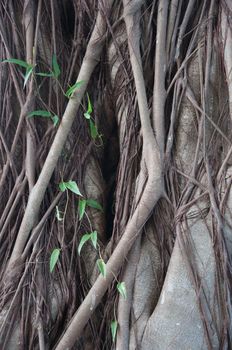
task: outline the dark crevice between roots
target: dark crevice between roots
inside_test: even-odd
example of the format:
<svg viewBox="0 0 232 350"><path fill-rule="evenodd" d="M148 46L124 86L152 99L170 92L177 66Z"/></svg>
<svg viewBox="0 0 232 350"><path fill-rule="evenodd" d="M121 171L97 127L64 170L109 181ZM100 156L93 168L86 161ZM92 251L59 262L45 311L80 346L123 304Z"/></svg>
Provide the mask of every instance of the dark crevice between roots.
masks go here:
<svg viewBox="0 0 232 350"><path fill-rule="evenodd" d="M114 120L110 135L108 135L107 139L104 145L104 153L102 165L102 172L106 185L105 195L106 209L105 213L106 219L106 236L107 240L111 238L113 230L114 221L115 213L115 207L114 209L115 200L116 178L119 159L119 151L118 128L116 122Z"/></svg>

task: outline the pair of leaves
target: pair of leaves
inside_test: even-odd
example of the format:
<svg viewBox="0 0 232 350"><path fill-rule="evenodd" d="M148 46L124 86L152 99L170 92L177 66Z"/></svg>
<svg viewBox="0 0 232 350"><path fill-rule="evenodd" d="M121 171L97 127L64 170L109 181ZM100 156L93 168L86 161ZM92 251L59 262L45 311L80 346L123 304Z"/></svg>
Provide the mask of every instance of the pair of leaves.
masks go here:
<svg viewBox="0 0 232 350"><path fill-rule="evenodd" d="M56 115L54 115L48 111L44 110L35 110L28 114L29 119L31 117L35 117L37 116L46 118L50 118L52 121L54 126L56 126L57 125L59 121L59 117Z"/></svg>
<svg viewBox="0 0 232 350"><path fill-rule="evenodd" d="M56 248L52 251L50 258L50 272L52 273L56 265L59 258L60 253L60 249Z"/></svg>
<svg viewBox="0 0 232 350"><path fill-rule="evenodd" d="M44 77L53 77L58 78L60 76L61 72L59 65L57 61L57 58L55 54L53 54L52 59L52 71L51 73L47 73L43 72L36 73L36 75Z"/></svg>
<svg viewBox="0 0 232 350"><path fill-rule="evenodd" d="M59 188L61 192L64 192L65 190L69 190L74 193L80 196L82 196L82 195L78 187L76 182L71 180L67 182L63 182L59 183Z"/></svg>
<svg viewBox="0 0 232 350"><path fill-rule="evenodd" d="M73 85L69 87L70 88L66 91L65 96L69 98L73 97L72 96L76 89L77 90L84 82L85 81L81 81L77 82Z"/></svg>
<svg viewBox="0 0 232 350"><path fill-rule="evenodd" d="M4 60L3 59L3 63L9 63L18 65L26 69L26 72L24 76L24 85L23 87L24 89L33 71L34 67L33 65L29 64L25 61L13 58L8 59Z"/></svg>
<svg viewBox="0 0 232 350"><path fill-rule="evenodd" d="M98 202L93 199L82 199L80 200L79 201L78 206L79 220L82 220L83 217L85 212L86 206L88 206L94 208L103 212L103 208L102 207Z"/></svg>
<svg viewBox="0 0 232 350"><path fill-rule="evenodd" d="M80 255L82 248L86 242L88 242L90 239L95 249L97 249L97 232L96 230L88 234L83 235L79 244L78 249L78 254Z"/></svg>
<svg viewBox="0 0 232 350"><path fill-rule="evenodd" d="M78 249L78 254L80 255L82 248L85 244L87 242L91 240L92 243L95 249L97 249L97 232L96 230L88 234L83 235L79 244ZM97 260L97 265L100 272L103 276L105 279L106 275L106 265L103 259L102 260L101 258Z"/></svg>
<svg viewBox="0 0 232 350"><path fill-rule="evenodd" d="M103 259L102 258L97 260L97 265L100 272L103 276L105 279L106 275L106 265ZM120 294L125 299L127 298L127 294L125 282L119 282L117 285L117 289Z"/></svg>
<svg viewBox="0 0 232 350"><path fill-rule="evenodd" d="M6 62L18 65L26 69L26 72L24 78L24 87L25 87L34 69L34 66L30 64L29 64L25 61L13 58L5 60L4 59L3 63ZM60 75L61 71L55 54L53 54L52 61L52 72L50 73L46 73L42 72L36 73L36 75L44 77L53 77L58 78ZM54 124L55 126L55 121Z"/></svg>
<svg viewBox="0 0 232 350"><path fill-rule="evenodd" d="M38 75L44 77L53 77L57 78L60 76L61 72L59 65L57 61L56 55L54 54L53 53L52 62L52 72L50 73L46 73L42 72L36 73ZM73 85L69 87L65 94L66 97L71 98L74 91L80 87L84 82L85 81L80 81L78 82L77 82Z"/></svg>

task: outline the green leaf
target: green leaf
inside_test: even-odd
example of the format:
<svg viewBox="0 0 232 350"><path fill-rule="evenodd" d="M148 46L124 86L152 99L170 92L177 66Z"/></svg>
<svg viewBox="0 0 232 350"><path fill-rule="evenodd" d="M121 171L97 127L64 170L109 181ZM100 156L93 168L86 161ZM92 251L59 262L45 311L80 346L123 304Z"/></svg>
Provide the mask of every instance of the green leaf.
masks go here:
<svg viewBox="0 0 232 350"><path fill-rule="evenodd" d="M84 235L83 235L80 242L78 246L78 254L80 255L82 247L83 247L85 243L91 239L91 234L86 234Z"/></svg>
<svg viewBox="0 0 232 350"><path fill-rule="evenodd" d="M18 65L27 69L32 66L30 65L26 62L22 60L11 58L12 59L7 59L1 62L4 63L5 63L5 62L14 64Z"/></svg>
<svg viewBox="0 0 232 350"><path fill-rule="evenodd" d="M57 59L55 54L53 54L52 61L53 73L56 78L58 78L60 74L61 73L60 68L58 64Z"/></svg>
<svg viewBox="0 0 232 350"><path fill-rule="evenodd" d="M87 111L85 114L84 112L84 117L89 120L91 117L91 116Z"/></svg>
<svg viewBox="0 0 232 350"><path fill-rule="evenodd" d="M104 261L102 260L104 259L98 259L97 261L97 265L100 272L103 276L105 279L106 275L106 265Z"/></svg>
<svg viewBox="0 0 232 350"><path fill-rule="evenodd" d="M33 71L34 67L32 66L28 66L26 72L25 76L24 77L24 84L23 88L26 86L27 82L29 79Z"/></svg>
<svg viewBox="0 0 232 350"><path fill-rule="evenodd" d="M98 131L96 126L93 122L92 120L88 121L90 122L90 130L91 138L95 140L98 135Z"/></svg>
<svg viewBox="0 0 232 350"><path fill-rule="evenodd" d="M123 297L125 300L127 297L127 295L125 282L122 282L117 284L117 288L119 292Z"/></svg>
<svg viewBox="0 0 232 350"><path fill-rule="evenodd" d="M38 116L42 117L46 117L50 118L52 115L49 111L43 110L34 110L36 111L32 111L32 112L28 114L29 119L31 117Z"/></svg>
<svg viewBox="0 0 232 350"><path fill-rule="evenodd" d="M91 240L93 245L96 250L97 248L97 231L96 230L92 232L91 233Z"/></svg>
<svg viewBox="0 0 232 350"><path fill-rule="evenodd" d="M63 192L67 189L66 184L65 182L61 182L60 184L59 182L59 188L61 192Z"/></svg>
<svg viewBox="0 0 232 350"><path fill-rule="evenodd" d="M83 220L82 219L84 215L87 201L84 199L83 200L79 200L78 206L79 220Z"/></svg>
<svg viewBox="0 0 232 350"><path fill-rule="evenodd" d="M69 88L66 92L65 95L66 96L69 98L71 97L75 90L79 88L84 82L85 81L80 81L76 83L70 87Z"/></svg>
<svg viewBox="0 0 232 350"><path fill-rule="evenodd" d="M53 271L56 264L58 260L60 253L60 249L56 249L58 248L54 249L50 257L50 272L52 272Z"/></svg>
<svg viewBox="0 0 232 350"><path fill-rule="evenodd" d="M96 200L92 199L87 199L87 206L97 209L103 212L103 208Z"/></svg>
<svg viewBox="0 0 232 350"><path fill-rule="evenodd" d="M90 115L91 114L93 110L92 106L91 101L88 94L87 93L88 102L88 106L87 113Z"/></svg>
<svg viewBox="0 0 232 350"><path fill-rule="evenodd" d="M44 77L52 77L55 75L53 73L49 73L39 72L40 73L35 73L36 75Z"/></svg>
<svg viewBox="0 0 232 350"><path fill-rule="evenodd" d="M118 322L115 320L114 319L111 323L111 333L113 342L115 342L117 332Z"/></svg>
<svg viewBox="0 0 232 350"><path fill-rule="evenodd" d="M66 188L73 192L74 193L80 196L82 196L82 195L78 187L76 182L75 181L71 181L71 180L65 183Z"/></svg>
<svg viewBox="0 0 232 350"><path fill-rule="evenodd" d="M53 125L56 126L59 122L59 117L56 115L52 116L51 118L53 122Z"/></svg>
<svg viewBox="0 0 232 350"><path fill-rule="evenodd" d="M63 221L63 219L59 210L58 206L56 206L56 217L58 221Z"/></svg>

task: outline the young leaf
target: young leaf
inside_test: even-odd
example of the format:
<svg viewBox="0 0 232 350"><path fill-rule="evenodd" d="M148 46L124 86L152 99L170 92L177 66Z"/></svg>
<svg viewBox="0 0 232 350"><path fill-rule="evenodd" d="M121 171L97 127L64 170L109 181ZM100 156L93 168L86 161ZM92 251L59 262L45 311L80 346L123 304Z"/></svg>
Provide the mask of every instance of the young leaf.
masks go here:
<svg viewBox="0 0 232 350"><path fill-rule="evenodd" d="M61 182L60 184L59 182L59 188L61 192L63 192L67 189L66 184L65 182Z"/></svg>
<svg viewBox="0 0 232 350"><path fill-rule="evenodd" d="M92 120L88 121L90 122L90 130L91 138L95 140L98 135L98 131L96 126Z"/></svg>
<svg viewBox="0 0 232 350"><path fill-rule="evenodd" d="M55 75L52 73L39 72L34 74L36 74L36 75L44 77L52 77Z"/></svg>
<svg viewBox="0 0 232 350"><path fill-rule="evenodd" d="M75 90L79 88L84 82L85 81L80 81L76 83L70 87L69 88L66 92L65 95L66 96L69 98L71 97Z"/></svg>
<svg viewBox="0 0 232 350"><path fill-rule="evenodd" d="M81 194L79 189L75 181L71 181L71 180L65 183L66 188L73 192L74 193L80 196L82 196L82 194Z"/></svg>
<svg viewBox="0 0 232 350"><path fill-rule="evenodd" d="M88 94L87 93L88 102L88 106L87 113L90 115L91 114L93 110L91 102Z"/></svg>
<svg viewBox="0 0 232 350"><path fill-rule="evenodd" d="M59 122L59 117L56 115L52 116L51 118L53 122L53 125L56 126Z"/></svg>
<svg viewBox="0 0 232 350"><path fill-rule="evenodd" d="M91 116L87 111L85 114L84 112L84 117L89 120L91 117Z"/></svg>
<svg viewBox="0 0 232 350"><path fill-rule="evenodd" d="M56 264L58 260L60 253L60 249L56 249L58 248L54 249L50 257L50 272L52 272L53 271Z"/></svg>
<svg viewBox="0 0 232 350"><path fill-rule="evenodd" d="M97 209L103 212L103 208L98 202L93 199L87 199L87 206Z"/></svg>
<svg viewBox="0 0 232 350"><path fill-rule="evenodd" d="M116 320L113 320L111 323L111 333L113 342L114 342L116 337L118 324Z"/></svg>
<svg viewBox="0 0 232 350"><path fill-rule="evenodd" d="M55 54L53 54L52 61L53 73L56 78L58 78L60 74L61 73L60 68L58 64L57 59Z"/></svg>
<svg viewBox="0 0 232 350"><path fill-rule="evenodd" d="M82 248L85 243L91 239L91 234L86 234L84 235L83 235L80 242L78 246L78 253L80 256L81 250Z"/></svg>
<svg viewBox="0 0 232 350"><path fill-rule="evenodd" d="M24 77L24 84L23 88L26 86L27 82L29 79L33 71L34 67L32 66L28 66L26 72L25 76Z"/></svg>
<svg viewBox="0 0 232 350"><path fill-rule="evenodd" d="M28 117L38 116L43 117L50 117L52 116L51 113L45 110L35 110L28 114Z"/></svg>
<svg viewBox="0 0 232 350"><path fill-rule="evenodd" d="M56 206L56 217L58 221L63 221L63 219L60 213L58 206Z"/></svg>
<svg viewBox="0 0 232 350"><path fill-rule="evenodd" d="M5 62L14 64L18 65L27 69L30 67L31 67L28 63L22 60L11 58L12 59L7 59L1 62L4 63L5 63Z"/></svg>
<svg viewBox="0 0 232 350"><path fill-rule="evenodd" d="M93 245L96 250L97 248L97 231L96 230L92 232L91 235L91 240Z"/></svg>
<svg viewBox="0 0 232 350"><path fill-rule="evenodd" d="M87 201L84 199L83 200L79 200L78 206L79 220L83 220L82 219L84 215Z"/></svg>
<svg viewBox="0 0 232 350"><path fill-rule="evenodd" d="M122 282L117 284L117 288L119 292L125 300L127 297L126 287L125 282Z"/></svg>
<svg viewBox="0 0 232 350"><path fill-rule="evenodd" d="M97 265L100 272L103 276L105 279L106 275L106 266L104 261L102 260L104 259L98 259L97 261Z"/></svg>

